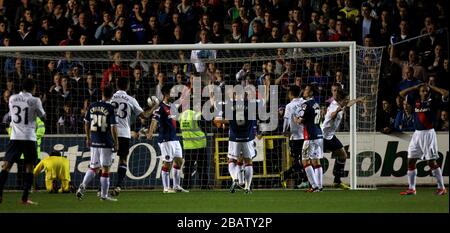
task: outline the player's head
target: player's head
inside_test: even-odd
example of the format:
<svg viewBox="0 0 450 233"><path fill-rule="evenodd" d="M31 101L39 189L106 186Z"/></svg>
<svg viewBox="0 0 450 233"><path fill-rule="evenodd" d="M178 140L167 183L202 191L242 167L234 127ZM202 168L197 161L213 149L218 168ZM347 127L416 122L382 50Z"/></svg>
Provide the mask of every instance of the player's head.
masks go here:
<svg viewBox="0 0 450 233"><path fill-rule="evenodd" d="M109 86L105 86L103 90L102 95L103 99L106 100L111 99L111 98L113 94L113 88L112 90L111 86L107 85Z"/></svg>
<svg viewBox="0 0 450 233"><path fill-rule="evenodd" d="M294 86L294 85L289 87L288 95L289 99L291 99L292 101L292 99L300 97L300 94L301 90L299 86Z"/></svg>
<svg viewBox="0 0 450 233"><path fill-rule="evenodd" d="M130 83L128 78L124 77L120 77L122 78L118 78L117 83L117 88L120 90L127 91L129 88L129 83Z"/></svg>
<svg viewBox="0 0 450 233"><path fill-rule="evenodd" d="M303 91L303 98L307 99L312 97L316 95L317 91L316 86L312 84L308 84L306 85L305 86L305 87Z"/></svg>
<svg viewBox="0 0 450 233"><path fill-rule="evenodd" d="M170 94L172 86L168 84L164 85L161 89L162 95L163 93L164 98L170 98Z"/></svg>
<svg viewBox="0 0 450 233"><path fill-rule="evenodd" d="M27 92L31 93L35 91L35 86L36 88L35 82L34 80L30 78L26 78L23 82L22 85L22 89L26 92Z"/></svg>
<svg viewBox="0 0 450 233"><path fill-rule="evenodd" d="M419 95L421 99L421 100L425 100L429 98L430 94L430 90L428 86L429 85L424 84L419 87Z"/></svg>
<svg viewBox="0 0 450 233"><path fill-rule="evenodd" d="M331 89L332 97L338 102L339 102L345 99L346 96L343 90L341 85L337 83L333 83Z"/></svg>

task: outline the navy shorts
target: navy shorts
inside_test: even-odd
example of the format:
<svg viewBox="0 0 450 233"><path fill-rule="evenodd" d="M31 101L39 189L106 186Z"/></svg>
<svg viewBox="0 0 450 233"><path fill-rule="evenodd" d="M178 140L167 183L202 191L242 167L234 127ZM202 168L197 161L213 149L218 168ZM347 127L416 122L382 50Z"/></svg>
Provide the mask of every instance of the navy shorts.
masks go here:
<svg viewBox="0 0 450 233"><path fill-rule="evenodd" d="M333 137L329 140L328 140L324 138L324 152L332 152L340 149L344 147L343 146L341 142L339 140L334 134Z"/></svg>
<svg viewBox="0 0 450 233"><path fill-rule="evenodd" d="M289 141L290 149L290 153L291 157L301 159L302 150L304 141L305 140L302 139L298 140L291 140Z"/></svg>
<svg viewBox="0 0 450 233"><path fill-rule="evenodd" d="M23 153L24 156L24 160L25 164L36 164L37 156L38 158L37 151L37 146L36 141L24 140L10 140L10 141L7 146L6 150L5 159L3 160L7 161L12 164L13 163L17 162L20 158Z"/></svg>

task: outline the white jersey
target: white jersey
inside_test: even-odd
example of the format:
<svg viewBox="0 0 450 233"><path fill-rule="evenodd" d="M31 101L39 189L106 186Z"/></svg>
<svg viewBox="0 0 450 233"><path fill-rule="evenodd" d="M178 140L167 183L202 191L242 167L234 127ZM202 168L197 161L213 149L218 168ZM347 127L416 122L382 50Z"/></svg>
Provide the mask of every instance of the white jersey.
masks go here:
<svg viewBox="0 0 450 233"><path fill-rule="evenodd" d="M324 138L328 140L332 139L335 134L335 133L339 127L341 121L343 116L343 111L340 111L337 115L335 119L332 119L331 114L336 111L339 106L340 108L340 105L336 102L338 101L333 100L327 109L324 122L323 121L322 129Z"/></svg>
<svg viewBox="0 0 450 233"><path fill-rule="evenodd" d="M206 65L205 62L202 61L202 59L215 59L217 55L217 51L215 50L193 50L192 49L190 58L192 62L193 62L197 72L203 73L206 69ZM200 42L196 44L202 44L204 43Z"/></svg>
<svg viewBox="0 0 450 233"><path fill-rule="evenodd" d="M45 112L42 106L42 103L40 99L31 95L31 93L25 92L21 92L18 94L12 95L9 100L9 106L11 118L11 122L10 125L12 130L11 133L11 140L25 140L36 141L36 123L35 121L37 116L41 117L45 117Z"/></svg>
<svg viewBox="0 0 450 233"><path fill-rule="evenodd" d="M290 140L299 140L304 139L303 129L303 125L301 124L296 124L294 121L294 116L298 115L301 105L306 101L302 98L294 98L290 103L286 105L285 109L284 120L289 122L288 123L290 128L291 135Z"/></svg>
<svg viewBox="0 0 450 233"><path fill-rule="evenodd" d="M125 91L119 90L113 96L110 103L114 106L117 124L118 133L118 137L131 138L130 119L131 115L138 116L144 111L139 105L136 99L128 95Z"/></svg>

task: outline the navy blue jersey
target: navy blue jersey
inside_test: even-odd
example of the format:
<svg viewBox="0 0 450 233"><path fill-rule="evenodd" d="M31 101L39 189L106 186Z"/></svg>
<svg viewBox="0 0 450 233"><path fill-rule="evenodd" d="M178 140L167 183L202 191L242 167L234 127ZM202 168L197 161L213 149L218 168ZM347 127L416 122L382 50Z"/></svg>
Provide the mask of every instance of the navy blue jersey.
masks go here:
<svg viewBox="0 0 450 233"><path fill-rule="evenodd" d="M421 101L421 99L412 95L407 95L406 98L408 103L414 108L413 117L414 126L415 130L425 130L432 129L437 119L436 111L438 107L439 103L431 97L425 101Z"/></svg>
<svg viewBox="0 0 450 233"><path fill-rule="evenodd" d="M321 139L323 136L322 131L319 124L320 124L320 107L318 103L312 98L306 100L301 106L298 117L302 118L304 127L303 126L304 134L304 139L307 140Z"/></svg>
<svg viewBox="0 0 450 233"><path fill-rule="evenodd" d="M154 119L158 120L159 126L158 133L159 131L158 141L159 143L163 142L172 141L177 141L178 139L176 135L176 124L175 115L171 115L171 105L168 105L162 102L159 105L158 109L155 110L153 116L154 114Z"/></svg>
<svg viewBox="0 0 450 233"><path fill-rule="evenodd" d="M99 101L91 104L87 112L84 120L90 124L91 140L91 147L109 148L113 148L113 140L111 131L111 127L117 124L114 112L114 107L109 103L103 101Z"/></svg>
<svg viewBox="0 0 450 233"><path fill-rule="evenodd" d="M257 127L256 120L249 120L248 113L248 104L245 100L245 102L239 103L234 102L232 105L233 106L233 119L229 120L230 127L229 132L229 140L236 142L246 142L251 141L255 138Z"/></svg>

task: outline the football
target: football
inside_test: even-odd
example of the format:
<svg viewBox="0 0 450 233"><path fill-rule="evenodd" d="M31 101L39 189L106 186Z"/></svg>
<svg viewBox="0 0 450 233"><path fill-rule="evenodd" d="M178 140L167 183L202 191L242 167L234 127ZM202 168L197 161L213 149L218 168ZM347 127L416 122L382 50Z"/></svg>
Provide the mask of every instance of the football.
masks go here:
<svg viewBox="0 0 450 233"><path fill-rule="evenodd" d="M148 97L147 102L147 103L149 107L153 107L155 105L159 104L159 99L155 96L150 96L152 97Z"/></svg>

